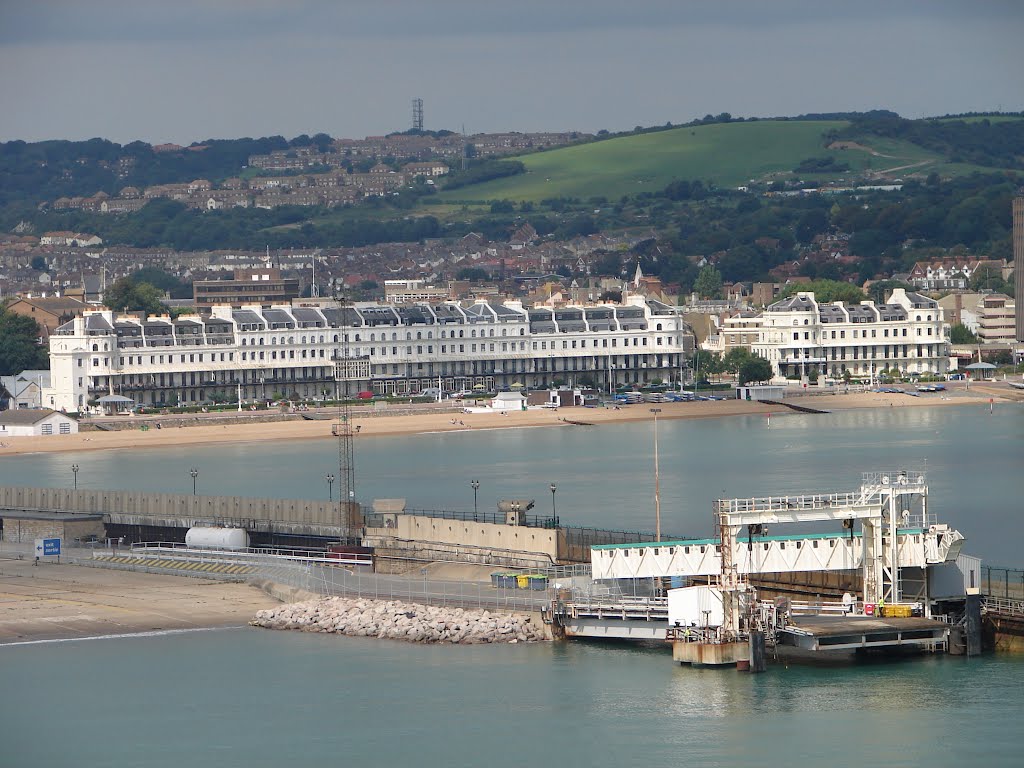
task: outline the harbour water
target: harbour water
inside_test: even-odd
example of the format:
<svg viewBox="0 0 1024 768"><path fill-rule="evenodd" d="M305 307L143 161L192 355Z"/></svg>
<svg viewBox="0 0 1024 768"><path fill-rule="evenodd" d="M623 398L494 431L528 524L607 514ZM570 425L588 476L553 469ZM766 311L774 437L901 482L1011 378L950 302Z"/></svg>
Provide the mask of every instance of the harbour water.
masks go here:
<svg viewBox="0 0 1024 768"><path fill-rule="evenodd" d="M772 665L763 676L678 667L666 648L577 643L505 646L431 646L242 628L181 634L0 647L0 764L16 766L279 766L297 762L366 765L462 766L695 764L705 766L1019 765L1024 742L1018 719L1024 708L1024 660L1016 657L944 658L838 667ZM928 468L933 512L966 533L967 551L999 564L1020 565L1024 482L1024 407L1001 406L994 416L977 407L895 409L777 418L752 417L659 423L663 529L691 535L708 534L713 497L855 488L863 470L900 466ZM479 478L481 508L507 496L534 496L542 513L551 505L548 483L555 481L557 512L568 523L650 530L653 520L652 423L611 427L540 429L361 439L357 448L359 498L406 497L416 508L473 507L469 479ZM200 493L327 497L323 475L333 470L334 445L325 441L9 457L0 462L0 484L71 485L70 464L78 463L80 486L186 492L191 489L188 467L198 466Z"/></svg>
<svg viewBox="0 0 1024 768"><path fill-rule="evenodd" d="M1024 706L1024 660L1012 657L958 658L950 657L836 668L771 666L763 676L674 666L666 649L576 643L508 646L433 646L241 628L167 636L0 647L0 727L5 765L179 768L253 768L290 765L467 766L579 765L584 766L680 765L715 766L1018 766L1024 739L1018 722Z"/></svg>
<svg viewBox="0 0 1024 768"><path fill-rule="evenodd" d="M1019 514L1024 484L1024 405L999 405L992 415L982 406L857 410L820 415L778 415L769 420L761 416L658 422L662 531L687 536L706 536L712 532L711 506L714 498L857 489L862 472L896 466L928 470L931 512L958 527L969 538L964 550L1000 565L1020 565L1019 542L1024 534L1024 521ZM554 506L563 523L650 532L654 527L653 430L651 421L610 426L478 431L357 439L357 498L406 498L411 509L473 509L472 479L480 480L479 509L493 510L498 498L535 498L537 513L548 514L553 509L549 483L556 483ZM332 438L315 441L170 447L151 451L122 450L6 457L0 461L0 484L71 487L73 462L79 465L79 487L190 493L193 487L189 467L199 468L198 493L327 499L326 473L337 473L337 454Z"/></svg>

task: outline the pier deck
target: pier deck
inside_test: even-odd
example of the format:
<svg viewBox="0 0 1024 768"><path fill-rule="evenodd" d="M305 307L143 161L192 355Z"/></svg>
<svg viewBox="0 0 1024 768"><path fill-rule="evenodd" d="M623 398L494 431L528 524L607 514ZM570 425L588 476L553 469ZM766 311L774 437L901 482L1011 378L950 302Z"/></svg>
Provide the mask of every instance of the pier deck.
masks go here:
<svg viewBox="0 0 1024 768"><path fill-rule="evenodd" d="M915 645L929 647L946 642L949 632L949 624L921 617L901 618L891 618L848 616L817 616L799 616L783 630L779 630L779 643L814 651L840 650Z"/></svg>

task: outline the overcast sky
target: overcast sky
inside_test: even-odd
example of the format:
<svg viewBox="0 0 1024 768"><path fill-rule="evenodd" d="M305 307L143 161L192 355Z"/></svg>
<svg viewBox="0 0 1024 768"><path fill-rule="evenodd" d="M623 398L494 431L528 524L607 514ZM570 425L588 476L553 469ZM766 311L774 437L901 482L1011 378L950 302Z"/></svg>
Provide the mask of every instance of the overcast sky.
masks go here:
<svg viewBox="0 0 1024 768"><path fill-rule="evenodd" d="M208 138L325 133L354 138L410 128L412 98L423 98L426 128L468 131L612 130L685 121L711 113L758 116L888 108L910 117L985 110L1024 111L1024 3L1017 0L849 0L345 0L0 0L0 140L83 139L98 136L114 140L188 143Z"/></svg>

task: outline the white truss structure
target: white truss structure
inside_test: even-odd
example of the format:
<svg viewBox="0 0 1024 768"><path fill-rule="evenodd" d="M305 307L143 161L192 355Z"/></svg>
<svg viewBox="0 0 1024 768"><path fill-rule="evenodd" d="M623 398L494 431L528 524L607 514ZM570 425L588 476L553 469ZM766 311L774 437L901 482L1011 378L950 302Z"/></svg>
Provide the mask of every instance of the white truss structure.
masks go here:
<svg viewBox="0 0 1024 768"><path fill-rule="evenodd" d="M592 551L593 579L621 579L717 576L721 587L728 591L742 588L744 576L773 573L862 571L864 602L900 603L902 599L900 569L920 569L923 573L928 566L957 560L964 537L956 529L930 521L927 508L928 489L924 472L898 471L865 473L859 492L823 493L789 496L717 500L714 505L720 536L718 540L682 541L596 547ZM809 523L832 521L849 527L849 534L762 536L751 533L770 525ZM860 532L854 529L859 520Z"/></svg>

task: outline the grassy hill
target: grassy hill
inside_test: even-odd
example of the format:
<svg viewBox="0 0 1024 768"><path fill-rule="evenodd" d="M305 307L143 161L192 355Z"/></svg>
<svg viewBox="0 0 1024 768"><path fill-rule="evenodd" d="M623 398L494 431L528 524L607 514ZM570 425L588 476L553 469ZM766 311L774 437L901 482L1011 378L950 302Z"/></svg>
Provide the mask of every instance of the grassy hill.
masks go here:
<svg viewBox="0 0 1024 768"><path fill-rule="evenodd" d="M719 186L741 186L750 182L794 178L793 169L807 158L835 157L837 163L844 163L852 169L847 173L803 174L799 177L812 181L837 179L868 170L884 178L935 171L949 175L991 170L963 164L952 166L937 154L906 141L872 136L849 144L843 149L826 149L824 137L827 132L848 127L846 121L777 121L766 120L686 127L658 132L627 136L520 157L528 173L441 193L443 201L473 201L503 199L534 201L557 197L587 198L601 196L616 200L624 195L658 191L675 179L710 181Z"/></svg>

